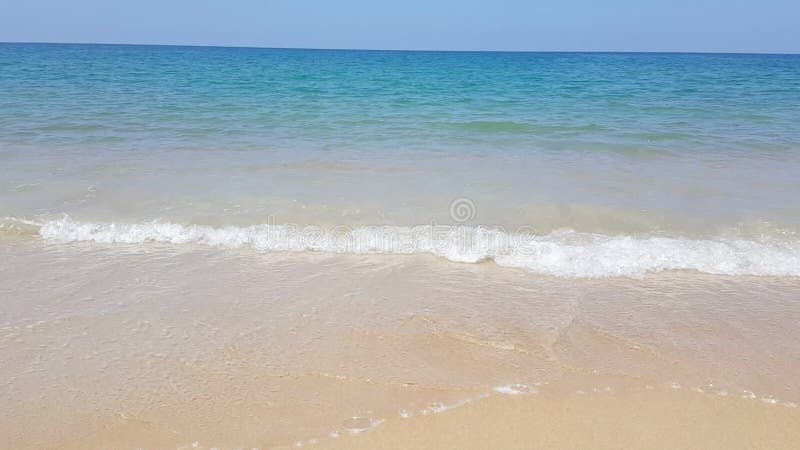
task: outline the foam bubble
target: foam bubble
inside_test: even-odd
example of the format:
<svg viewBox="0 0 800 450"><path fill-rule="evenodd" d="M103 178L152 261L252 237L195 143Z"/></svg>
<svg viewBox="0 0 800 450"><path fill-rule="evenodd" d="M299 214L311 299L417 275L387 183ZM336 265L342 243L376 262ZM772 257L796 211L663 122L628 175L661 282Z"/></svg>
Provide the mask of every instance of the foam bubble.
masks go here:
<svg viewBox="0 0 800 450"><path fill-rule="evenodd" d="M505 395L514 395L533 394L539 392L535 389L525 384L511 384L509 385L505 385L494 387L493 390L497 393Z"/></svg>
<svg viewBox="0 0 800 450"><path fill-rule="evenodd" d="M471 399L464 399L448 405L440 402L436 402L430 403L428 407L420 411L421 415L437 414L445 412L455 408L458 408L467 404L473 400ZM406 418L413 417L410 413L404 410L401 413L401 417ZM483 398L479 396L478 398ZM406 415L403 414L404 411Z"/></svg>
<svg viewBox="0 0 800 450"><path fill-rule="evenodd" d="M365 432L382 424L385 420L381 419L377 419L366 417L355 416L346 420L343 425L343 429L352 434L357 434Z"/></svg>
<svg viewBox="0 0 800 450"><path fill-rule="evenodd" d="M447 411L447 410L451 408L442 403L438 402L435 402L430 404L428 409L433 413L436 414Z"/></svg>
<svg viewBox="0 0 800 450"><path fill-rule="evenodd" d="M761 401L772 405L777 405L780 401L772 395L767 395L763 397L762 396Z"/></svg>

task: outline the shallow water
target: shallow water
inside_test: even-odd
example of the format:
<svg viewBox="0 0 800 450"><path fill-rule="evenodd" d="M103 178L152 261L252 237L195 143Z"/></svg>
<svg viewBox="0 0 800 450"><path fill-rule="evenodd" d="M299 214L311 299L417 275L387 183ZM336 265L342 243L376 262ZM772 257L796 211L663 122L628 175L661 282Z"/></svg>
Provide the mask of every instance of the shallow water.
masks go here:
<svg viewBox="0 0 800 450"><path fill-rule="evenodd" d="M224 448L286 445L294 442L392 419L439 413L491 395L623 395L628 392L688 390L715 396L751 399L783 408L798 404L800 285L792 278L716 276L680 272L629 279L565 280L487 264L455 264L424 256L272 254L268 257L241 250L224 251L191 246L72 243L71 244L0 244L0 358L4 363L0 368L0 434L11 448L67 447L73 440L80 449L99 445L93 436L103 430L132 427L125 448L145 445L151 436L181 436L187 446L196 437Z"/></svg>

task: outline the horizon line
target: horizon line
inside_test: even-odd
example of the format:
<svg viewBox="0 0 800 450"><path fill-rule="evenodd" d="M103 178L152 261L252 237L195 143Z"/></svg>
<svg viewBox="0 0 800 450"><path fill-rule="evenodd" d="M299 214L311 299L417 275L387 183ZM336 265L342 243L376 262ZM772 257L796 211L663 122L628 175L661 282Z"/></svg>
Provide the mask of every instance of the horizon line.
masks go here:
<svg viewBox="0 0 800 450"><path fill-rule="evenodd" d="M686 54L709 55L764 55L787 56L798 56L800 52L792 53L781 52L719 51L642 50L499 50L472 50L432 49L379 49L375 48L315 47L285 47L246 45L187 44L120 43L98 42L58 42L36 41L0 41L0 44L57 45L85 45L108 46L175 47L206 48L252 49L271 50L299 50L322 51L352 51L375 52L414 52L447 53L585 53L608 54L614 53L621 54Z"/></svg>

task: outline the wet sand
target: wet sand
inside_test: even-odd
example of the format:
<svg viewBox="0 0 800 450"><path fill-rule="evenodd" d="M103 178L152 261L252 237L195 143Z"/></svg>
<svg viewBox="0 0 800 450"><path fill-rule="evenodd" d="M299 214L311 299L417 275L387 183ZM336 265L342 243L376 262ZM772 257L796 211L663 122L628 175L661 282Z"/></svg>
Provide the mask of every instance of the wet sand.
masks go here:
<svg viewBox="0 0 800 450"><path fill-rule="evenodd" d="M461 265L426 257L293 255L147 245L49 244L24 240L0 243L0 404L0 447L20 449L195 448L264 448L338 445L347 448L447 447L658 448L790 448L797 442L800 359L800 281L794 278L728 277L673 272L636 279L567 279L541 277L488 264Z"/></svg>
<svg viewBox="0 0 800 450"><path fill-rule="evenodd" d="M545 390L532 394L511 395L493 394L440 410L414 414L409 412L371 424L354 419L344 423L354 427L363 426L370 429L338 429L326 434L307 438L283 445L271 443L270 425L255 426L249 418L202 425L163 417L161 422L120 414L95 425L96 429L75 439L59 442L54 448L77 449L177 448L181 449L244 448L240 446L219 446L213 442L245 442L270 448L392 449L411 448L427 449L454 448L476 449L493 448L521 449L534 448L585 448L606 449L631 448L786 449L795 448L800 437L800 411L795 407L778 406L739 397L672 389L622 393L582 391L564 395ZM265 407L247 412L269 415Z"/></svg>
<svg viewBox="0 0 800 450"><path fill-rule="evenodd" d="M601 394L568 396L555 398L488 398L445 413L412 420L394 420L367 434L343 437L336 442L326 441L321 448L374 449L439 449L444 448L477 449L493 448L516 449L546 448L553 449L669 449L682 448L727 449L766 449L795 448L800 440L800 413L797 409L787 410L734 398L721 399L690 392L649 392L617 396Z"/></svg>

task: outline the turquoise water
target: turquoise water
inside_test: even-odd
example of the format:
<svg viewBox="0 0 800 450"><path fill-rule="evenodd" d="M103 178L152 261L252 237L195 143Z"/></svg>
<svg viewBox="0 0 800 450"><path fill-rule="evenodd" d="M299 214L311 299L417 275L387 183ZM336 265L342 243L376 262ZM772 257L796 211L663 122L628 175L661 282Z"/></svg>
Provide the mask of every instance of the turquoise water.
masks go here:
<svg viewBox="0 0 800 450"><path fill-rule="evenodd" d="M228 146L255 150L291 148L402 151L406 150L535 151L599 151L641 152L794 150L800 138L798 103L800 96L800 56L769 55L485 53L338 51L177 47L2 44L0 51L2 91L2 141L4 145L100 146L106 150L151 147L186 147Z"/></svg>
<svg viewBox="0 0 800 450"><path fill-rule="evenodd" d="M0 44L0 215L4 232L67 240L194 243L262 249L410 253L420 250L460 261L504 260L499 252L443 249L400 233L407 248L358 236L354 248L333 249L330 242L254 245L255 237L285 225L360 228L379 224L400 231L421 225L442 224L470 229L470 242L481 227L502 227L503 235L536 234L513 248L537 246L536 255L518 256L504 263L546 273L582 275L565 269L583 261L590 276L688 268L715 273L800 274L800 206L800 55L760 55L398 52L91 45ZM454 217L452 205L459 198L469 211L465 217ZM550 248L547 259L538 245ZM157 231L154 225L174 227Z"/></svg>

